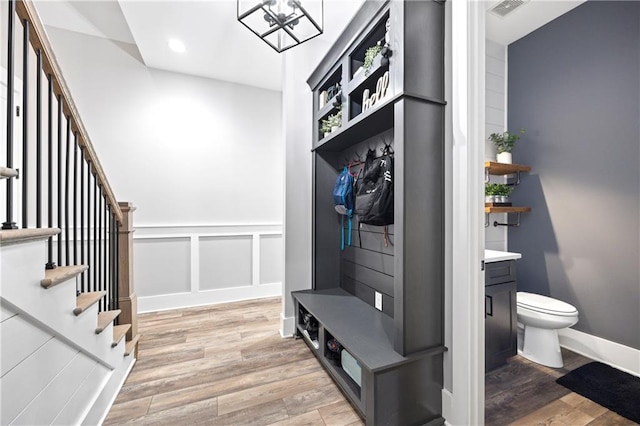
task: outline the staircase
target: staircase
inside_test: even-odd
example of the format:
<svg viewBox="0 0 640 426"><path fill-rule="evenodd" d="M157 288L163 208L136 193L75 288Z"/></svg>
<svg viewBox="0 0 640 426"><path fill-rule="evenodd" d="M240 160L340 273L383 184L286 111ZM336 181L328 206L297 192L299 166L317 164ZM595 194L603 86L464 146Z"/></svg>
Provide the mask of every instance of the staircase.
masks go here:
<svg viewBox="0 0 640 426"><path fill-rule="evenodd" d="M98 312L98 303L104 296L105 292L87 292L76 295L76 283L78 276L87 270L86 266L64 266L49 270L44 269L46 258L46 240L61 231L56 228L48 229L0 230L0 331L1 337L0 424L97 424L102 420L136 359L133 355L137 337L126 343L125 336L131 324L113 325L121 310Z"/></svg>
<svg viewBox="0 0 640 426"><path fill-rule="evenodd" d="M135 362L137 354L137 299L133 290L132 213L135 209L131 204L117 201L71 96L34 5L28 0L6 0L9 14L0 14L0 30L8 43L6 69L0 73L0 83L6 86L6 118L0 130L0 425L101 424ZM20 100L22 108L14 108ZM20 125L22 132L14 132Z"/></svg>

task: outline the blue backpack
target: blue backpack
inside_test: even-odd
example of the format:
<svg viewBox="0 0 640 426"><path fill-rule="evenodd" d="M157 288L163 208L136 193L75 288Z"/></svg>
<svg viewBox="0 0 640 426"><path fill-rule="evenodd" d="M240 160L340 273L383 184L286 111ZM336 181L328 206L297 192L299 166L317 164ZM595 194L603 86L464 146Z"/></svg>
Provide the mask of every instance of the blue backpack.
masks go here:
<svg viewBox="0 0 640 426"><path fill-rule="evenodd" d="M348 237L348 245L351 245L351 240L352 220L354 209L354 191L353 193L354 179L352 175L351 175L347 166L345 166L342 172L338 176L333 191L334 206L336 211L342 216L341 235L341 250L344 250L345 246L344 223L345 215L348 219L348 228L349 232Z"/></svg>

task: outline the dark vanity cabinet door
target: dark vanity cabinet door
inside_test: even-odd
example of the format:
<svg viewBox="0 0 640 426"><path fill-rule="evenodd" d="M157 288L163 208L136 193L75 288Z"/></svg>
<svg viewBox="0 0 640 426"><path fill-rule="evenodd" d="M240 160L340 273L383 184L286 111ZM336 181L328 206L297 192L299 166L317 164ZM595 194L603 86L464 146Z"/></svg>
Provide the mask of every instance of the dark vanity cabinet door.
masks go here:
<svg viewBox="0 0 640 426"><path fill-rule="evenodd" d="M485 278L486 282L485 293L485 370L489 371L505 364L507 359L517 354L517 309L516 305L517 287L515 279L515 261L505 261L487 264Z"/></svg>

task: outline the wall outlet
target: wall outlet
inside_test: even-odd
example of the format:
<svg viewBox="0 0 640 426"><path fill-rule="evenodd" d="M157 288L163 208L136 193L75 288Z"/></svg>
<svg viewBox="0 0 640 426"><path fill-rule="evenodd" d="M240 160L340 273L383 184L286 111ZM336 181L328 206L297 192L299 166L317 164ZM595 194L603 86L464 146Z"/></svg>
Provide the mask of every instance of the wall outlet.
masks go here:
<svg viewBox="0 0 640 426"><path fill-rule="evenodd" d="M382 294L378 292L375 292L375 308L381 311L383 310Z"/></svg>

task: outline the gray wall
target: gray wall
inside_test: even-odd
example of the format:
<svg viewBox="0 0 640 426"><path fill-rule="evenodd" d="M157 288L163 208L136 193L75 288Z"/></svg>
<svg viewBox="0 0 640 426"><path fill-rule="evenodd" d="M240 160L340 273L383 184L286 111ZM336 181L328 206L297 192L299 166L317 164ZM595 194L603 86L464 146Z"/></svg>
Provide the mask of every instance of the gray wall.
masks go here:
<svg viewBox="0 0 640 426"><path fill-rule="evenodd" d="M639 273L640 201L640 3L627 1L611 2L590 1L509 46L508 55L508 129L526 128L527 134L513 152L518 163L530 164L533 169L514 193L514 203L532 206L533 211L523 217L522 226L509 232L509 249L524 254L518 265L518 289L551 296L572 303L580 312L580 320L574 329L640 350L640 278Z"/></svg>

